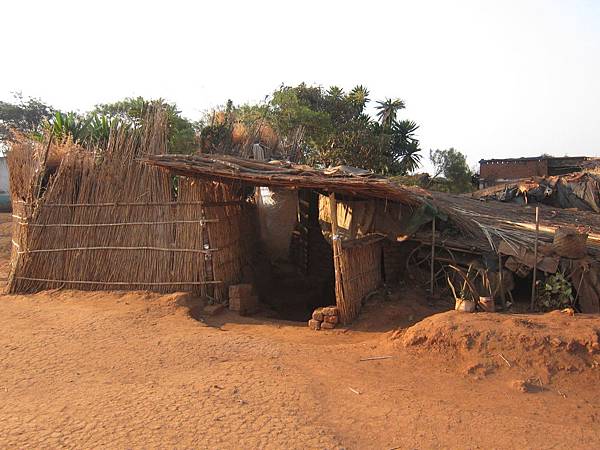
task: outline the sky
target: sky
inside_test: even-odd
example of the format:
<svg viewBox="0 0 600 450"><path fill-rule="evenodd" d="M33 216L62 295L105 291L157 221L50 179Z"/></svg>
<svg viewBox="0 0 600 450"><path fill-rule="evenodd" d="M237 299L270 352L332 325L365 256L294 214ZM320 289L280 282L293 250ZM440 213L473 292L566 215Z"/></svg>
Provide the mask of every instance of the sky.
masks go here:
<svg viewBox="0 0 600 450"><path fill-rule="evenodd" d="M466 154L471 167L480 159L541 155L600 155L600 0L398 1L202 1L64 0L60 2L21 0L0 2L0 41L2 45L0 69L0 99L9 100L13 91L36 97L62 110L86 111L99 103L115 101L129 96L160 97L176 103L187 118L198 120L204 112L233 99L234 103L258 102L282 84L293 85L302 82L350 89L359 83L368 87L373 101L399 97L407 103L399 118L416 120L424 156L431 149L454 147Z"/></svg>

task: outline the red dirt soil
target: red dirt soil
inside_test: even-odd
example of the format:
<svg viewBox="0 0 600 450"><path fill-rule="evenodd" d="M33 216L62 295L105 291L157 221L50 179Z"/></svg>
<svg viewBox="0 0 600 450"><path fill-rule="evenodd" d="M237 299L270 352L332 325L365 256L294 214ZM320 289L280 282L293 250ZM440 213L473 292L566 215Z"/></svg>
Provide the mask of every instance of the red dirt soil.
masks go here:
<svg viewBox="0 0 600 450"><path fill-rule="evenodd" d="M190 312L198 305L184 294L161 295L144 292L85 292L62 290L29 295L0 296L0 445L5 448L109 447L114 448L380 448L598 448L600 444L600 370L595 365L594 334L600 326L600 319L555 313L539 316L443 313L415 323L434 311L409 290L390 302L377 301L366 306L360 320L350 328L313 332L303 324L255 317L239 317L229 312L197 321ZM381 356L392 358L373 360L362 359ZM548 378L541 377L549 364ZM509 365L495 353L502 353Z"/></svg>
<svg viewBox="0 0 600 450"><path fill-rule="evenodd" d="M537 389L551 389L550 382L557 384L567 382L572 378L571 374L582 374L577 379L577 383L597 383L600 370L600 319L595 315L573 315L566 312L556 311L542 315L477 313L469 314L450 311L429 317L410 328L399 330L391 337L405 348L420 354L424 352L432 353L463 367L465 373L479 377L486 376L505 368L515 369Z"/></svg>

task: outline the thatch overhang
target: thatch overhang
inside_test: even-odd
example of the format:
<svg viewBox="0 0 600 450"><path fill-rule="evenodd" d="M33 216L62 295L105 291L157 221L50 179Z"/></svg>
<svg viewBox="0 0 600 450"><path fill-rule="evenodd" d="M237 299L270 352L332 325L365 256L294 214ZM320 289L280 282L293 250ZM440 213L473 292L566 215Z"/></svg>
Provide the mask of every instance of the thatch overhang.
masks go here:
<svg viewBox="0 0 600 450"><path fill-rule="evenodd" d="M541 204L537 205L519 205L494 201L477 200L466 196L441 193L432 193L432 201L438 210L446 214L449 220L460 232L459 236L447 240L464 245L476 252L495 252L502 241L513 247L520 247L533 250L535 239L535 207L538 206L540 219L539 238L541 242L552 243L555 231L560 227L574 227L583 228L589 235L587 243L589 253L596 259L600 259L600 215L592 212L557 208ZM425 232L423 237L427 237Z"/></svg>
<svg viewBox="0 0 600 450"><path fill-rule="evenodd" d="M428 192L420 188L398 185L387 178L362 169L341 166L325 169L316 169L309 166L280 161L272 161L268 162L225 155L184 155L169 154L165 155L151 155L142 160L147 164L166 169L177 175L224 182L233 182L237 181L254 186L274 187L298 189L314 189L329 193L337 193L357 197L389 200L410 206L421 206L430 196Z"/></svg>

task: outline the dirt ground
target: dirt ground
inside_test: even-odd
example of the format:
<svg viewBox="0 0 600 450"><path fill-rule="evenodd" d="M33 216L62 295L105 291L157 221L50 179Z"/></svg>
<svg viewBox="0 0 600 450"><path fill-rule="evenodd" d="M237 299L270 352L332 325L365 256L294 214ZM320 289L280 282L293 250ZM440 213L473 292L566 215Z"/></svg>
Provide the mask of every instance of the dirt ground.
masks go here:
<svg viewBox="0 0 600 450"><path fill-rule="evenodd" d="M348 329L314 332L299 323L254 317L245 319L228 312L214 317L198 317L185 295L161 295L142 292L84 292L60 290L30 296L0 296L0 448L104 447L109 448L353 448L600 448L600 354L596 348L600 319L555 313L541 316L446 313L419 321L436 310L408 289L393 301L368 304L359 322ZM4 258L11 245L5 242L9 227L0 226ZM535 330L537 338L528 342L529 330ZM541 370L549 370L549 377L538 376ZM550 359L548 348L558 349ZM483 326L492 331L480 333Z"/></svg>

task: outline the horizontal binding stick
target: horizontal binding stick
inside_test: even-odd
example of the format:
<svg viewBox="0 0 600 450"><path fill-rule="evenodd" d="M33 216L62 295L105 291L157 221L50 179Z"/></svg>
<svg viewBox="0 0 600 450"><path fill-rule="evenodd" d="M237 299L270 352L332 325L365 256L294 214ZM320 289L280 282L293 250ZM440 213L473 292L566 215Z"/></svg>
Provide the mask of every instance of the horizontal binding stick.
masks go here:
<svg viewBox="0 0 600 450"><path fill-rule="evenodd" d="M218 284L222 283L222 281L201 281L197 282L191 281L163 282L139 282L135 281L129 282L94 281L65 280L47 279L40 278L20 277L14 277L17 279L21 280L45 282L67 283L74 284L98 284L121 285L150 285L148 286L157 285L187 285Z"/></svg>
<svg viewBox="0 0 600 450"><path fill-rule="evenodd" d="M180 220L170 221L148 222L125 222L89 224L44 224L25 222L18 222L19 225L34 227L101 227L124 226L149 225L181 224L195 224L214 223L219 222L219 219L205 219L203 220Z"/></svg>
<svg viewBox="0 0 600 450"><path fill-rule="evenodd" d="M145 202L103 203L48 203L34 204L25 202L19 199L15 202L31 206L43 207L109 207L132 206L180 206L199 205L207 207L220 206L224 206L242 204L246 202L245 200L226 201L216 202L193 201L181 202Z"/></svg>
<svg viewBox="0 0 600 450"><path fill-rule="evenodd" d="M67 248L45 249L40 249L21 251L17 252L18 254L45 253L69 251L101 250L150 250L157 251L176 252L199 253L207 253L207 254L220 250L218 249L189 249L167 248L145 246L137 247L125 247L110 246L106 247L83 247Z"/></svg>

